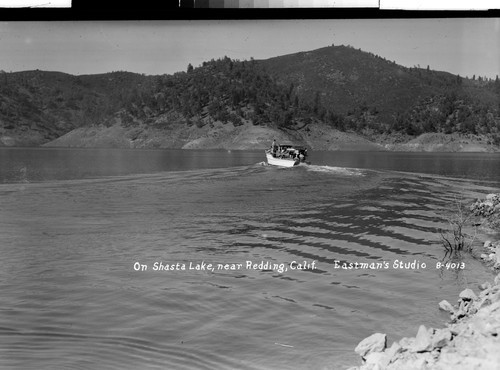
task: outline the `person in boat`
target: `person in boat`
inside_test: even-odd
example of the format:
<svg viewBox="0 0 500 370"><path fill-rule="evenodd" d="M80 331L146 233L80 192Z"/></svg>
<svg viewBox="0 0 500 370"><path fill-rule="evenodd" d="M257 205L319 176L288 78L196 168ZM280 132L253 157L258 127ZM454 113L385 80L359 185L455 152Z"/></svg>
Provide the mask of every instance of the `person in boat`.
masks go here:
<svg viewBox="0 0 500 370"><path fill-rule="evenodd" d="M276 156L276 153L278 146L275 139L274 138L271 146L271 152L274 157Z"/></svg>

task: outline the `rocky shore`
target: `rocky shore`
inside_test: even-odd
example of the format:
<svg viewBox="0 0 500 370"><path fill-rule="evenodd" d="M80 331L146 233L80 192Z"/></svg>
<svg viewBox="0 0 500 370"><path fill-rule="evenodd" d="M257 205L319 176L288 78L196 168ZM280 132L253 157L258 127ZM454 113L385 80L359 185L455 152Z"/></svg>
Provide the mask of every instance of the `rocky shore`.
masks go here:
<svg viewBox="0 0 500 370"><path fill-rule="evenodd" d="M415 337L411 338L403 338L388 347L386 334L376 333L362 340L354 350L361 358L363 365L349 368L349 370L418 370L429 369L444 370L448 369L459 370L469 370L473 369L490 370L500 369L500 272L500 241L496 242L486 241L483 247L486 253L482 253L481 257L487 265L496 271L497 275L492 282L487 282L479 286L477 295L472 289L465 289L459 295L456 306L445 300L439 302L439 308L450 313L450 321L445 328L437 329L420 326ZM485 200L479 200L470 206L471 213L482 221L482 226L497 230L500 223L500 194L488 194Z"/></svg>
<svg viewBox="0 0 500 370"><path fill-rule="evenodd" d="M492 145L486 138L476 135L441 134L437 133L420 135L412 140L407 136L384 135L369 138L353 132L339 131L325 124L317 123L302 130L280 129L245 122L238 126L217 121L202 127L180 123L172 123L164 127L162 125L169 119L160 117L154 126L142 124L127 126L117 123L111 126L95 125L77 128L56 139L42 145L46 147L124 148L215 149L229 149L240 150L268 148L273 138L279 143L293 143L306 146L313 150L350 151L459 152L498 152L500 148ZM10 146L21 145L24 141L20 138L0 136L0 145ZM29 144L34 143L30 138Z"/></svg>
<svg viewBox="0 0 500 370"><path fill-rule="evenodd" d="M409 140L402 142L395 142L390 139L388 143L384 143L385 150L398 151L423 152L494 152L498 150L486 136L469 134L465 135L455 134L433 133L425 133L414 138L408 138Z"/></svg>

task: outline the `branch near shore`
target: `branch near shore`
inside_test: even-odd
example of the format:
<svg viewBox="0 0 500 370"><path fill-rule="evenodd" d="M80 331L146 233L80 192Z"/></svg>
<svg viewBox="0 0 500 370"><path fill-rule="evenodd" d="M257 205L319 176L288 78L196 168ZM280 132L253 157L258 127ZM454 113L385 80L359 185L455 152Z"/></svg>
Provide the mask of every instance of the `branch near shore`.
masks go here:
<svg viewBox="0 0 500 370"><path fill-rule="evenodd" d="M439 232L442 244L446 251L451 253L455 252L464 251L470 252L477 235L477 230L476 225L472 225L474 232L472 235L465 232L464 230L471 222L472 217L474 216L472 212L467 210L462 200L455 198L456 212L454 215L449 218L449 230L439 229Z"/></svg>

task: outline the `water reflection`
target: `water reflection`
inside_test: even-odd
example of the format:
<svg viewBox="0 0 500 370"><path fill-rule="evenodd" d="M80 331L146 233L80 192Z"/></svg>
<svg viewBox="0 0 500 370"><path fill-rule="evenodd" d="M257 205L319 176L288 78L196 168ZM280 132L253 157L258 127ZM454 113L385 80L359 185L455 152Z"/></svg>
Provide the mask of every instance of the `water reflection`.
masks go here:
<svg viewBox="0 0 500 370"><path fill-rule="evenodd" d="M222 150L138 149L30 148L0 148L0 183L42 181L88 178L134 174L139 174L207 168L222 168L255 165L265 160L262 150L234 150L230 151ZM310 171L331 172L341 174L361 174L356 168L381 169L487 180L500 181L500 153L414 153L392 152L338 152L312 151Z"/></svg>
<svg viewBox="0 0 500 370"><path fill-rule="evenodd" d="M106 176L153 173L164 171L176 171L206 168L222 168L245 165L252 165L264 159L261 151L237 151L209 150L205 151L193 150L180 150L170 149L166 150L116 149L104 149L94 148L90 149L72 148L0 148L0 182L25 182L91 178Z"/></svg>

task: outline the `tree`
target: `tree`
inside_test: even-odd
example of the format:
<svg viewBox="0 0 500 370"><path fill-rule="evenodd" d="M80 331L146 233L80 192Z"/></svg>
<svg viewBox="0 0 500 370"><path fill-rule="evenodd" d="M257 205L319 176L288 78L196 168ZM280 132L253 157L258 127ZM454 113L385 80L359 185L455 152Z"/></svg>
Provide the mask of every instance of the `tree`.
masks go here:
<svg viewBox="0 0 500 370"><path fill-rule="evenodd" d="M317 114L319 110L321 103L321 99L319 91L316 91L315 95L314 102L313 110L315 114Z"/></svg>
<svg viewBox="0 0 500 370"><path fill-rule="evenodd" d="M188 73L192 72L194 68L193 67L191 63L189 63L187 69L187 73Z"/></svg>

